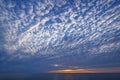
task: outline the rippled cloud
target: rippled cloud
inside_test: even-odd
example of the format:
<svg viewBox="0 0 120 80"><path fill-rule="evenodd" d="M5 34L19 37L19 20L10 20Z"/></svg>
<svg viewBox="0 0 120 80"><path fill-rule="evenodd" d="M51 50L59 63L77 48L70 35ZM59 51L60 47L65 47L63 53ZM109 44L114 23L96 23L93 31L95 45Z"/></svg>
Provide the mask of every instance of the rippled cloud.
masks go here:
<svg viewBox="0 0 120 80"><path fill-rule="evenodd" d="M2 51L6 53L6 55L11 56L8 58L3 58L4 56L0 60L4 60L25 59L32 57L39 56L40 58L42 57L46 59L53 59L60 58L71 55L72 56L77 56L81 57L80 60L85 54L86 58L85 56L86 61L90 59L91 62L93 57L94 58L100 56L100 58L103 54L107 54L107 56L118 55L119 57L120 47L120 4L119 0L107 0L103 1L99 0L91 0L93 1L87 0L86 1L80 0L43 0L45 1L39 0L29 0L25 1L17 0L1 0L0 3L0 29L1 33L0 38L1 36L0 43L0 54L3 56ZM117 62L120 61L118 58ZM109 60L109 56L107 59Z"/></svg>

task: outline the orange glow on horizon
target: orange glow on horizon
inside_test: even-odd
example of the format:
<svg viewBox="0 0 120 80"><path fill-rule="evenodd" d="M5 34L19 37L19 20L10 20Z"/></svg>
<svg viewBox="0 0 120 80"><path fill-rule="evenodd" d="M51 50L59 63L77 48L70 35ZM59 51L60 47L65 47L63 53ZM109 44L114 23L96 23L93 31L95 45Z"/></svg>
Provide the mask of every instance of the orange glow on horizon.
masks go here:
<svg viewBox="0 0 120 80"><path fill-rule="evenodd" d="M96 69L97 68L93 69L69 69L57 70L49 71L49 73L120 73L120 68L107 68L109 69L105 68L100 68Z"/></svg>

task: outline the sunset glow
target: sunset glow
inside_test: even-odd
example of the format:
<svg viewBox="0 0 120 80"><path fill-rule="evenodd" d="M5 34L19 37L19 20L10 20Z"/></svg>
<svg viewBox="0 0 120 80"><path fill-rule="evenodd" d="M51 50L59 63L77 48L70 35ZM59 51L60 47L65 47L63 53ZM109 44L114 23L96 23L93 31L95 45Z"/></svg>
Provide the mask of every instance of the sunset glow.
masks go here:
<svg viewBox="0 0 120 80"><path fill-rule="evenodd" d="M119 73L120 72L120 68L111 68L107 69L102 68L98 69L69 69L57 70L49 71L49 73Z"/></svg>

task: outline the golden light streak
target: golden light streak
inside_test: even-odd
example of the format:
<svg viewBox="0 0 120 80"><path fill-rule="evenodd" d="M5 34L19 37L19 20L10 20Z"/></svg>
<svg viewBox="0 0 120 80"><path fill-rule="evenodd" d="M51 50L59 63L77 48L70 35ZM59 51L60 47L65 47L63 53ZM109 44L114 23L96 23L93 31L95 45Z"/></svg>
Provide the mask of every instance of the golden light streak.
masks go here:
<svg viewBox="0 0 120 80"><path fill-rule="evenodd" d="M49 73L120 73L120 68L95 68L87 69L89 68L85 69L87 68L83 69L69 69L57 70L49 71Z"/></svg>

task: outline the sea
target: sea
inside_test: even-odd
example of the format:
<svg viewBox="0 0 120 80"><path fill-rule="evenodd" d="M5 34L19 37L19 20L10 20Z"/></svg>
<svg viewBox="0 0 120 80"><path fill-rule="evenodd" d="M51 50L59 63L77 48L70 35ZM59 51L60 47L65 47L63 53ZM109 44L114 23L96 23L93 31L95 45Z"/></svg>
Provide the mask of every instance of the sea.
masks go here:
<svg viewBox="0 0 120 80"><path fill-rule="evenodd" d="M84 73L76 74L59 74L53 73L55 74L51 73L49 73L45 74L47 73L44 73L40 74L0 74L0 80L120 80L120 73L96 73L92 74L94 73L86 74L87 73L83 74Z"/></svg>

